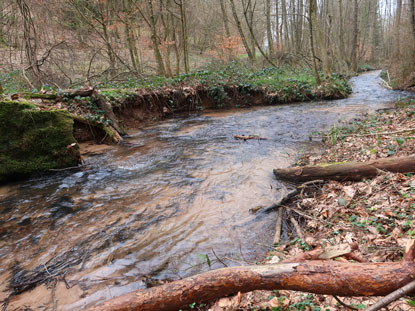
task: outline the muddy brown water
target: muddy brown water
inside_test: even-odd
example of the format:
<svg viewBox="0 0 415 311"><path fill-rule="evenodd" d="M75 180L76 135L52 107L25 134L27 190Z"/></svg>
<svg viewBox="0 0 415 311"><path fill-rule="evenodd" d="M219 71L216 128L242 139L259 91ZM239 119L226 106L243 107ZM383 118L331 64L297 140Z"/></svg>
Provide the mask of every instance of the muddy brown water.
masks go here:
<svg viewBox="0 0 415 311"><path fill-rule="evenodd" d="M313 132L327 129L341 120L350 119L360 114L391 106L391 102L406 94L385 89L379 85L378 72L371 72L352 79L354 91L349 98L342 100L257 108L249 110L222 111L176 118L139 130L133 131L123 144L106 148L104 154L88 157L86 168L76 171L66 171L0 187L0 300L4 299L12 292L6 288L12 283L33 288L11 298L7 310L53 310L78 310L109 298L147 286L156 279L175 279L222 266L217 257L228 265L244 264L260 260L272 242L276 213L249 213L251 207L272 205L285 186L273 178L272 169L286 167L294 162L299 153L319 147L319 142L310 143L308 137ZM232 135L258 135L268 140L235 141ZM37 277L47 281L30 284Z"/></svg>

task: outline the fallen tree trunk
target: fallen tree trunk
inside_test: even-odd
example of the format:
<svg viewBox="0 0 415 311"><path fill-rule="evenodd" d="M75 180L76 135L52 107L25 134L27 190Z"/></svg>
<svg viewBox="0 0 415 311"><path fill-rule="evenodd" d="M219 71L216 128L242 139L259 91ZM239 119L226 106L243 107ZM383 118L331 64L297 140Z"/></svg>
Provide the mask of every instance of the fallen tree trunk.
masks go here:
<svg viewBox="0 0 415 311"><path fill-rule="evenodd" d="M317 179L342 181L349 180L358 181L367 178L372 178L379 174L379 170L398 173L408 173L415 172L415 156L406 156L408 157L389 158L379 159L363 163L353 162L336 164L321 166L310 166L281 169L275 169L274 173L276 177L285 180L295 182L303 182Z"/></svg>
<svg viewBox="0 0 415 311"><path fill-rule="evenodd" d="M73 118L74 122L79 122L77 123L85 124L93 133L93 128L94 128L102 130L105 134L105 136L101 138L101 141L96 140L95 138L93 139L100 143L105 142L114 143L116 144L124 140L123 139L119 134L118 131L111 126L110 125L106 125L97 121L89 120L81 116L73 114L71 114L72 119Z"/></svg>
<svg viewBox="0 0 415 311"><path fill-rule="evenodd" d="M91 97L96 103L99 108L104 111L105 116L110 120L114 129L121 135L125 135L127 133L120 124L118 120L113 111L112 107L110 103L106 101L105 97L100 94L95 88L90 87L90 88L81 89L77 90L67 90L59 92L55 94L45 93L33 93L27 92L19 94L14 94L10 97L15 100L20 97L34 99L55 100L53 101L62 100L65 98L86 97Z"/></svg>
<svg viewBox="0 0 415 311"><path fill-rule="evenodd" d="M53 94L47 93L38 93L24 92L19 94L15 94L11 95L12 100L16 100L19 98L35 99L56 100L66 98L74 98L78 96L81 97L86 97L90 96L96 91L92 88L86 88L88 89L71 90L67 90L57 93Z"/></svg>
<svg viewBox="0 0 415 311"><path fill-rule="evenodd" d="M320 294L344 296L383 296L409 283L414 279L415 271L415 262L407 261L383 263L344 263L332 261L322 261L318 260L299 263L284 263L273 265L238 267L225 268L211 271L160 286L127 294L113 299L91 308L87 311L176 311L194 302L205 302L239 292L246 292L254 290L294 290Z"/></svg>

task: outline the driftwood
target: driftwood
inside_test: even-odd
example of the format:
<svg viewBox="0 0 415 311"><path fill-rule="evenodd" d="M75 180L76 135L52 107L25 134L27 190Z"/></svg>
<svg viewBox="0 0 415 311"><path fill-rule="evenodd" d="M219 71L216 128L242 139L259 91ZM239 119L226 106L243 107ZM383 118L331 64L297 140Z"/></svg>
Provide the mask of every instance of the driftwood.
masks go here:
<svg viewBox="0 0 415 311"><path fill-rule="evenodd" d="M240 292L246 292L256 290L294 290L320 294L343 296L384 296L412 282L415 274L415 264L413 260L409 261L382 263L347 263L317 260L298 263L284 263L273 265L238 267L225 268L204 273L160 286L127 294L110 300L94 307L87 309L89 311L175 311L185 307L194 302L211 301L215 299Z"/></svg>
<svg viewBox="0 0 415 311"><path fill-rule="evenodd" d="M385 171L397 173L408 173L415 172L415 156L409 156L405 157L399 157L379 159L367 162L357 163L359 162L352 162L328 165L324 166L310 166L282 169L275 169L274 173L277 178L293 182L303 182L318 179L343 181L348 180L352 180L357 181L366 178L372 178L378 175L379 171Z"/></svg>
<svg viewBox="0 0 415 311"><path fill-rule="evenodd" d="M247 136L241 135L234 135L234 138L238 140L239 138L239 140L243 140L245 141L254 139L259 140L267 140L267 138L260 137L256 135L251 135Z"/></svg>

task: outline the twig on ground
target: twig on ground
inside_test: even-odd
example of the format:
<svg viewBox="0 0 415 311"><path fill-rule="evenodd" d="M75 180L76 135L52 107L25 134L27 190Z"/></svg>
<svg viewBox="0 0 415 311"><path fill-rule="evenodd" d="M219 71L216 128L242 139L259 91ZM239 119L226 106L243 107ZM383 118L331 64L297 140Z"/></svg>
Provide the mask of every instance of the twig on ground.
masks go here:
<svg viewBox="0 0 415 311"><path fill-rule="evenodd" d="M280 207L278 213L276 225L276 230L273 243L274 245L280 243L281 236L282 220L282 216L285 209L284 207Z"/></svg>
<svg viewBox="0 0 415 311"><path fill-rule="evenodd" d="M367 309L367 311L375 311L380 310L380 309L385 307L391 303L408 294L414 291L415 289L415 281L413 281L399 289L393 292L379 300L379 301Z"/></svg>
<svg viewBox="0 0 415 311"><path fill-rule="evenodd" d="M290 220L294 227L298 237L303 241L305 240L305 239L300 226L297 221L296 221L294 217L293 218L291 215Z"/></svg>
<svg viewBox="0 0 415 311"><path fill-rule="evenodd" d="M224 261L220 259L215 252L213 248L211 249L213 253L216 258L224 267L228 267L228 265L224 262L222 262Z"/></svg>
<svg viewBox="0 0 415 311"><path fill-rule="evenodd" d="M347 304L340 300L337 296L333 296L334 298L338 303L346 308L353 310L359 310L358 308L351 306Z"/></svg>

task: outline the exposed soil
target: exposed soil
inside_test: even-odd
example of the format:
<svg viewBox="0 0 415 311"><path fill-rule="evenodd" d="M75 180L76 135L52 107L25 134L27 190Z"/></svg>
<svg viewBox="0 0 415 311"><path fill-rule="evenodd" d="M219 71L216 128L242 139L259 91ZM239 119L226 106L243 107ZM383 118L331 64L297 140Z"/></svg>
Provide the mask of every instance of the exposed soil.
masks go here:
<svg viewBox="0 0 415 311"><path fill-rule="evenodd" d="M213 91L201 85L194 87L187 86L172 88L166 88L155 90L138 90L137 94L130 96L114 105L114 112L126 128L139 128L152 122L167 118L175 114L179 114L216 109L221 109L244 108L264 105L273 105L315 100L332 99L341 99L348 95L343 91L333 88L328 84L316 89L310 94L302 93L300 91L295 95L285 96L282 91L275 93L271 93L264 89L250 90L248 91L236 86L226 86L220 91Z"/></svg>

